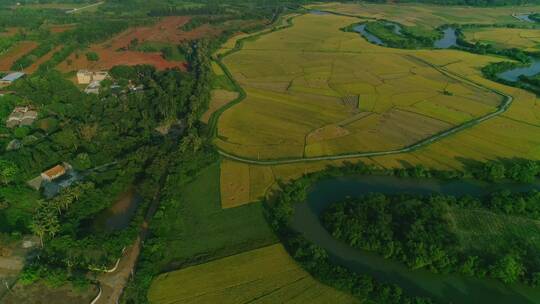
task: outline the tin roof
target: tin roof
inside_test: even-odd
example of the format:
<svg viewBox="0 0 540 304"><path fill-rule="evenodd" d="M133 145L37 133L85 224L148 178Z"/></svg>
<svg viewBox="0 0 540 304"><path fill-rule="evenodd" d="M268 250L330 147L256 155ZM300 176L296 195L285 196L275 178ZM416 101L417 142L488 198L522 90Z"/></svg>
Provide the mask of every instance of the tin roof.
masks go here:
<svg viewBox="0 0 540 304"><path fill-rule="evenodd" d="M25 74L26 73L18 72L14 72L7 75L0 80L5 81L7 81L12 82L24 76Z"/></svg>

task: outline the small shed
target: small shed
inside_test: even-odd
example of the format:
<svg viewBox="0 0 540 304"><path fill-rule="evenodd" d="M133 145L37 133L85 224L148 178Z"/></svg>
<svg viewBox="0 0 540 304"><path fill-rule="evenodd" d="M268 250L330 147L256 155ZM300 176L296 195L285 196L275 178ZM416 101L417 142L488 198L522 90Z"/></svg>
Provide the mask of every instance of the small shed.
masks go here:
<svg viewBox="0 0 540 304"><path fill-rule="evenodd" d="M21 78L25 76L25 73L21 72L14 72L5 76L1 79L0 80L0 84L8 85Z"/></svg>

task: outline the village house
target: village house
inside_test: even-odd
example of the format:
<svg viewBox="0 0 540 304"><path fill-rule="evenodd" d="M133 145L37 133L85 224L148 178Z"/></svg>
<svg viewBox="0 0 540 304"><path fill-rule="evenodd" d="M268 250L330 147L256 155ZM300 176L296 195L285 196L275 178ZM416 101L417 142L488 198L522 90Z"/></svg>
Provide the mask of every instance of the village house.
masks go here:
<svg viewBox="0 0 540 304"><path fill-rule="evenodd" d="M25 73L21 72L14 72L7 75L0 79L0 85L9 85L15 81L25 76Z"/></svg>
<svg viewBox="0 0 540 304"><path fill-rule="evenodd" d="M32 110L27 106L23 107L16 107L12 112L8 118L6 122L6 127L13 128L19 126L30 126L37 119L38 115L37 111Z"/></svg>
<svg viewBox="0 0 540 304"><path fill-rule="evenodd" d="M77 80L79 84L90 84L93 82L100 82L108 77L108 72L104 71L97 71L79 70L77 73Z"/></svg>
<svg viewBox="0 0 540 304"><path fill-rule="evenodd" d="M43 181L51 182L52 181L65 175L72 168L70 164L64 162L63 164L59 165L57 165L41 173L41 177Z"/></svg>
<svg viewBox="0 0 540 304"><path fill-rule="evenodd" d="M37 191L42 190L45 197L49 198L53 197L58 194L61 190L70 186L74 183L81 179L81 177L72 167L69 163L65 162L53 167L41 173L41 174L27 182L29 186Z"/></svg>

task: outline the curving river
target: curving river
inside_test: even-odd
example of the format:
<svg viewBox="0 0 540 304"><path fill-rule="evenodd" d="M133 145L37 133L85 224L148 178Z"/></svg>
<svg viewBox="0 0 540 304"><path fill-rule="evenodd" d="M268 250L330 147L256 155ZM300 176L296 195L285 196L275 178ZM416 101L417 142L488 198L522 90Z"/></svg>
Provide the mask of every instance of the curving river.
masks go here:
<svg viewBox="0 0 540 304"><path fill-rule="evenodd" d="M372 34L366 30L366 24L360 24L353 27L353 29L354 31L359 33L368 41L377 45L383 46L385 45L383 41L378 37Z"/></svg>
<svg viewBox="0 0 540 304"><path fill-rule="evenodd" d="M528 76L528 77L536 75L540 72L540 59L533 58L533 59L532 63L528 66L524 67L520 67L508 70L501 73L497 74L497 78L498 77L505 80L513 82L518 81L520 76Z"/></svg>
<svg viewBox="0 0 540 304"><path fill-rule="evenodd" d="M399 178L391 176L356 176L326 179L315 183L310 189L306 202L296 204L295 213L291 221L291 226L311 241L326 249L329 253L334 262L360 273L368 274L384 282L395 283L411 294L431 297L443 303L488 303L492 304L503 303L521 304L530 303L540 303L540 288L534 289L521 284L507 285L493 279L479 279L458 275L436 274L423 270L411 270L402 264L397 262L385 259L375 254L366 251L355 249L333 238L324 228L319 220L320 213L331 203L342 200L349 196L353 197L362 195L372 192L379 192L387 194L396 194L405 193L426 195L436 193L452 195L468 195L477 196L484 195L503 188L518 192L528 191L533 189L540 190L540 181L533 184L505 183L490 184L484 182L463 180L457 181L443 181L432 179Z"/></svg>
<svg viewBox="0 0 540 304"><path fill-rule="evenodd" d="M446 49L455 46L457 46L457 38L456 29L451 27L448 27L443 30L443 37L440 39L434 42L434 47L437 48L442 49Z"/></svg>

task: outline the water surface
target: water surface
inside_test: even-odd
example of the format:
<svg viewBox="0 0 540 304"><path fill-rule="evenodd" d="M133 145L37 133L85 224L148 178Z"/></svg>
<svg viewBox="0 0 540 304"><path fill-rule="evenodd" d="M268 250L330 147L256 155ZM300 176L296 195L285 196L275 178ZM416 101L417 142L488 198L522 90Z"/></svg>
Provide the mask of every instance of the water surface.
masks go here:
<svg viewBox="0 0 540 304"><path fill-rule="evenodd" d="M134 215L141 200L141 198L133 188L121 194L116 202L110 207L98 214L94 222L94 227L98 230L114 231L123 229L128 227L131 220Z"/></svg>
<svg viewBox="0 0 540 304"><path fill-rule="evenodd" d="M364 38L370 42L378 45L383 46L385 45L383 41L378 37L372 34L366 30L366 24L361 24L353 27L353 30L356 32L360 33Z"/></svg>
<svg viewBox="0 0 540 304"><path fill-rule="evenodd" d="M512 81L513 82L518 81L520 76L528 76L528 77L536 75L540 72L540 59L533 59L533 61L529 66L525 67L520 67L508 70L501 73L497 74L497 77L508 81Z"/></svg>
<svg viewBox="0 0 540 304"><path fill-rule="evenodd" d="M457 36L456 31L453 27L449 27L443 30L443 37L440 39L434 42L434 47L437 48L442 49L446 49L457 45Z"/></svg>

